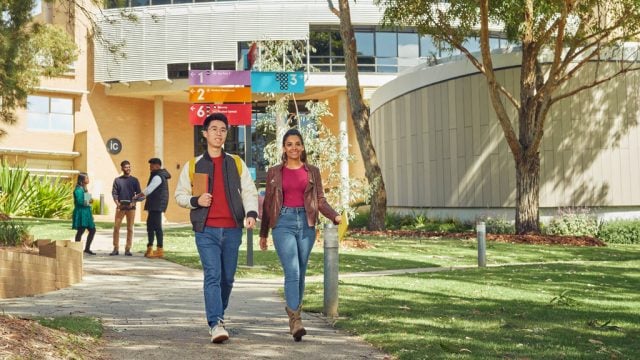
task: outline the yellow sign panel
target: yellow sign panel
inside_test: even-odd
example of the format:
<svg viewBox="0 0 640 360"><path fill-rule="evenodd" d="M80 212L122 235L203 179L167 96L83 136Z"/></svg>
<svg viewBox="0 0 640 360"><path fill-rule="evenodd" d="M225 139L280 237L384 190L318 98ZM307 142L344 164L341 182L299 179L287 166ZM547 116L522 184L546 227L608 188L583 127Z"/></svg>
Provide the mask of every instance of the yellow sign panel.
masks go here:
<svg viewBox="0 0 640 360"><path fill-rule="evenodd" d="M189 101L192 103L222 103L245 102L251 102L251 87L189 87Z"/></svg>

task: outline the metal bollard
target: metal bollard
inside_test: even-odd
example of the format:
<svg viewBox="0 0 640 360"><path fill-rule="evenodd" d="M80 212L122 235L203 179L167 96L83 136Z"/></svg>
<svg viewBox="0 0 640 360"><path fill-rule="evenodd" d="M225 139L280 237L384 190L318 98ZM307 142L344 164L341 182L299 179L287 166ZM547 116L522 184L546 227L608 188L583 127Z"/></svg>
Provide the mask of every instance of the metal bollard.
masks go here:
<svg viewBox="0 0 640 360"><path fill-rule="evenodd" d="M478 244L478 267L486 267L486 243L485 239L486 231L486 227L484 222L478 222L476 227Z"/></svg>
<svg viewBox="0 0 640 360"><path fill-rule="evenodd" d="M100 205L99 209L100 215L104 215L104 194L100 194Z"/></svg>
<svg viewBox="0 0 640 360"><path fill-rule="evenodd" d="M325 316L330 317L338 317L338 272L339 256L338 247L339 249L337 227L332 224L326 224L324 230L324 312Z"/></svg>
<svg viewBox="0 0 640 360"><path fill-rule="evenodd" d="M246 260L247 266L252 266L254 265L253 256L253 230L251 229L247 229L247 254Z"/></svg>

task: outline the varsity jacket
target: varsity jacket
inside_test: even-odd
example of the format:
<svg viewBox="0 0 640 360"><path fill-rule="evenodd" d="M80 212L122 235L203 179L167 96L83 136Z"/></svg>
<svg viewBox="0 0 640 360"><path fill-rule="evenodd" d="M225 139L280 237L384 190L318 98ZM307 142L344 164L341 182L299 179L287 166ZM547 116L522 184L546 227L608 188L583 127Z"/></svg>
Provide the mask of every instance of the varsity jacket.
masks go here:
<svg viewBox="0 0 640 360"><path fill-rule="evenodd" d="M245 217L257 218L258 204L258 196L255 184L244 161L240 161L243 170L237 169L236 162L231 155L223 152L223 166L222 171L225 191L231 212L238 227L242 228ZM188 161L182 169L175 192L175 198L179 206L190 209L190 218L194 232L200 232L204 231L208 213L210 208L198 206L198 197L192 195L192 177ZM194 173L201 173L209 175L208 190L210 194L213 189L213 162L207 151L206 152L195 159Z"/></svg>

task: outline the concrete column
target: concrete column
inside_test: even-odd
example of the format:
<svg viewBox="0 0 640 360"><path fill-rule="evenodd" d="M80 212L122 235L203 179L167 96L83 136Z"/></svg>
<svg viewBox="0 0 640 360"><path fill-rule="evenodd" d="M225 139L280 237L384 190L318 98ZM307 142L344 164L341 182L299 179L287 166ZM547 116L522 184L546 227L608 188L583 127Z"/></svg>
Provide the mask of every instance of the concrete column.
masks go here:
<svg viewBox="0 0 640 360"><path fill-rule="evenodd" d="M154 157L160 158L163 162L165 159L163 158L164 148L164 124L163 101L163 96L155 96L154 99Z"/></svg>
<svg viewBox="0 0 640 360"><path fill-rule="evenodd" d="M346 92L342 91L338 97L338 102L339 114L338 112L339 124L340 151L342 158L340 165L341 185L342 205L346 207L350 203L349 190L349 163L347 159L349 152L348 129L349 116L348 105L348 100Z"/></svg>

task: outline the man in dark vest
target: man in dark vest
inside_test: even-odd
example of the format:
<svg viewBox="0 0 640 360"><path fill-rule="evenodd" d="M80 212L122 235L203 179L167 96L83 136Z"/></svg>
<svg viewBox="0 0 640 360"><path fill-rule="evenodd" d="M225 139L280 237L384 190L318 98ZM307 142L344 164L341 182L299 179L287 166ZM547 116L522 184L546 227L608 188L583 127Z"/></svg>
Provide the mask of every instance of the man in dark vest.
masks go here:
<svg viewBox="0 0 640 360"><path fill-rule="evenodd" d="M150 258L163 258L163 242L162 213L166 211L169 197L168 181L171 177L168 171L162 168L162 161L158 158L152 158L149 160L150 176L147 186L138 198L146 197L144 210L148 211L147 224L148 241L147 250L144 256ZM153 251L154 235L157 240L156 251Z"/></svg>

